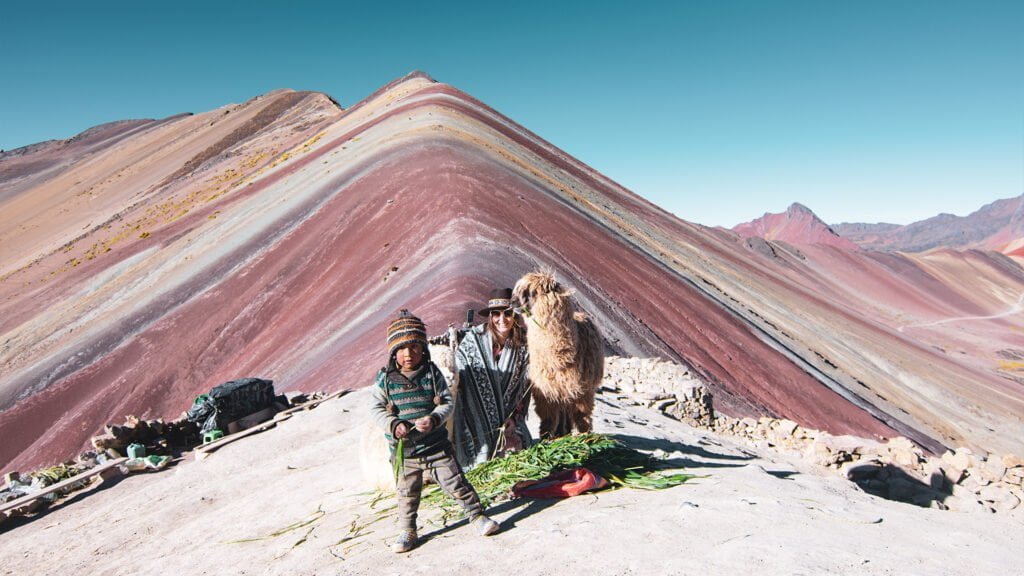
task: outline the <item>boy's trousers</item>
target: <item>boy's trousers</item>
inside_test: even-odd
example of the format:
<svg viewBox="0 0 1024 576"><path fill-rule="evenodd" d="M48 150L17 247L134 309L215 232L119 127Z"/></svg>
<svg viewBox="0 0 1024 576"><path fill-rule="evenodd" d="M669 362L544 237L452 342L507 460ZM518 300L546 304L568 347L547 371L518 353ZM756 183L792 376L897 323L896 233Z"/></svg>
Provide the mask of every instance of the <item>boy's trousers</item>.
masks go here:
<svg viewBox="0 0 1024 576"><path fill-rule="evenodd" d="M471 522L483 512L478 495L466 479L461 468L449 450L444 450L435 454L418 458L408 457L404 459L404 470L399 471L396 488L398 513L397 524L399 530L415 530L418 510L423 484L423 474L428 471L434 480L444 491L458 501L467 514Z"/></svg>

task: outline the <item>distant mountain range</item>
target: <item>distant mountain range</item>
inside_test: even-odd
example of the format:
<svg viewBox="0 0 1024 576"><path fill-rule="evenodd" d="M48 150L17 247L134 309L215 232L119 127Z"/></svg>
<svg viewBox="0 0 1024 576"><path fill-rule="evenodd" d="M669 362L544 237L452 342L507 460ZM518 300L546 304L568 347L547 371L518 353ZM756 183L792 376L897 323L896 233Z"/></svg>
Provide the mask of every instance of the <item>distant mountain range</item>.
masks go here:
<svg viewBox="0 0 1024 576"><path fill-rule="evenodd" d="M1017 197L995 201L964 217L944 214L906 225L882 223L842 223L829 226L823 222L808 208L800 204L793 204L782 214L766 214L760 218L735 226L732 230L744 237L759 237L768 240L779 240L797 244L824 244L846 248L857 246L865 249L884 251L919 252L940 248L993 250L1007 255L1024 257L1024 195Z"/></svg>
<svg viewBox="0 0 1024 576"><path fill-rule="evenodd" d="M227 380L249 376L271 378L279 391L366 387L385 360L385 328L400 307L413 309L436 335L480 305L489 291L541 266L552 270L592 316L612 354L673 359L708 383L719 410L734 416L783 416L811 428L864 436L906 436L933 451L964 444L981 451L1024 453L1024 346L1013 316L1024 291L1024 268L996 252L937 250L921 255L860 250L800 206L759 226L751 237L685 222L631 192L464 92L418 72L394 81L346 109L322 93L281 90L202 113L102 125L73 139L7 151L0 163L0 472L62 461L88 444L89 437L126 416L177 418L196 396Z"/></svg>

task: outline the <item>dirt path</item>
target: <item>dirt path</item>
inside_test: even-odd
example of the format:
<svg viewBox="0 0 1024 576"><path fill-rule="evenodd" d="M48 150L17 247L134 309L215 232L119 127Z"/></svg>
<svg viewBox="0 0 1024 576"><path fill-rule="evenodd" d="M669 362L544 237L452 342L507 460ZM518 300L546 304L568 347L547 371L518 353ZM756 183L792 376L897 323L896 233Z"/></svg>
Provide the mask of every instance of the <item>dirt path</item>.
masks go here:
<svg viewBox="0 0 1024 576"><path fill-rule="evenodd" d="M905 328L922 328L957 322L989 320L1002 318L1019 313L1024 309L1024 293L1022 293L1015 304L1005 311L1001 313L987 316L971 316L953 317L926 323L899 326L897 330L902 333Z"/></svg>

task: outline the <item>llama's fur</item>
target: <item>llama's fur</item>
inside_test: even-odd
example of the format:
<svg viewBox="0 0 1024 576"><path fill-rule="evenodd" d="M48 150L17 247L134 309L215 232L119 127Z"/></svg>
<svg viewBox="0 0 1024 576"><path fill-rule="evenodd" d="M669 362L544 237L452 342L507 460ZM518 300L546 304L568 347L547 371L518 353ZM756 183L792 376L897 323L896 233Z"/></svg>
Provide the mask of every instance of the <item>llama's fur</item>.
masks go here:
<svg viewBox="0 0 1024 576"><path fill-rule="evenodd" d="M395 492L395 481L393 469L390 463L389 449L387 441L381 428L368 418L363 425L360 441L360 462L364 481L366 486L384 492Z"/></svg>
<svg viewBox="0 0 1024 576"><path fill-rule="evenodd" d="M604 352L602 338L588 316L576 310L571 291L563 288L549 271L529 272L517 282L512 296L520 302L527 314L527 345L530 357L528 374L532 382L535 409L540 419L540 433L542 437L555 437L567 435L575 428L580 433L591 432L595 393L603 377L604 367Z"/></svg>

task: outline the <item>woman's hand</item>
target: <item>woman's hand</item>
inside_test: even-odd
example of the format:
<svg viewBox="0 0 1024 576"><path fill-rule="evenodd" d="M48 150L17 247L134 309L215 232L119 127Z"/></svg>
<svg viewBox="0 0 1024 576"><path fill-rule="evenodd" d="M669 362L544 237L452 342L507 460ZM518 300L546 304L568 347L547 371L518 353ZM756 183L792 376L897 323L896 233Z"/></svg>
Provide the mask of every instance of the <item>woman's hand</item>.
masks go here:
<svg viewBox="0 0 1024 576"><path fill-rule="evenodd" d="M406 437L409 431L409 425L405 422L401 422L396 425L394 432L394 437L397 439L401 439Z"/></svg>

